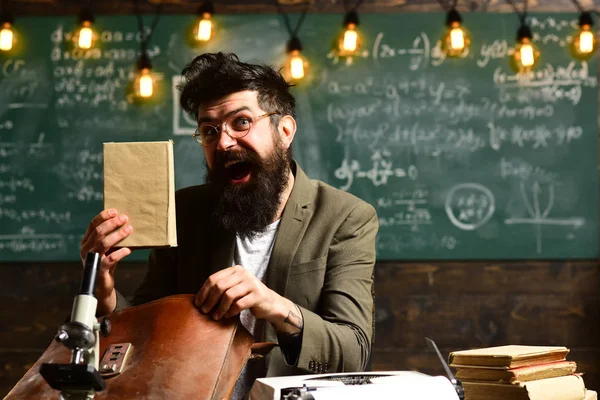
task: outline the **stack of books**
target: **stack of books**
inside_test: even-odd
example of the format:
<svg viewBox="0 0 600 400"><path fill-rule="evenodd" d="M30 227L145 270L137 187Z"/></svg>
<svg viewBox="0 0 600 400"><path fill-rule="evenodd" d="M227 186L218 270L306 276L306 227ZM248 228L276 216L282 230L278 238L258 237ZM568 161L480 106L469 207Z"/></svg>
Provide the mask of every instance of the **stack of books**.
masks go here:
<svg viewBox="0 0 600 400"><path fill-rule="evenodd" d="M565 360L570 349L559 346L531 346L510 345L452 352L449 357L450 366L456 369L456 378L461 381L464 388L465 400L584 400L597 398L595 392L589 391L586 395L586 388L581 374L576 373L576 362Z"/></svg>

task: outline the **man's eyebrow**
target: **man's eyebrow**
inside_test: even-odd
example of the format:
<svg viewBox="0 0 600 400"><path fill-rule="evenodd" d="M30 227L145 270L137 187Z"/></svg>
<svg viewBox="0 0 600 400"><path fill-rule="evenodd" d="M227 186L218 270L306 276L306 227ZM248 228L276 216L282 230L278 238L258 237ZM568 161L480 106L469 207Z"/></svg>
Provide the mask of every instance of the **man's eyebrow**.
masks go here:
<svg viewBox="0 0 600 400"><path fill-rule="evenodd" d="M243 106L231 111L226 114L224 119L226 119L233 115L237 114L241 111L252 111L251 107L247 106ZM203 116L205 117L199 117L197 121L198 125L199 125L206 122L214 121L214 119L209 117Z"/></svg>

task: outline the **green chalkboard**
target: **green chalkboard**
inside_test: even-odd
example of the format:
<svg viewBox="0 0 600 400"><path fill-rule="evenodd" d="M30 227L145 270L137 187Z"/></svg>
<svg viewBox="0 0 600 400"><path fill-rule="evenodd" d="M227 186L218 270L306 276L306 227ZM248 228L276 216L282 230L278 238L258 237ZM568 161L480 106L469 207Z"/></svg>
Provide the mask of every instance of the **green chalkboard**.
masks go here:
<svg viewBox="0 0 600 400"><path fill-rule="evenodd" d="M534 14L528 18L542 56L538 69L526 77L513 74L508 63L519 21L514 14L464 14L464 22L471 32L473 47L466 58L445 60L438 41L443 32L444 14L360 14L365 50L350 62L335 57L329 49L343 16L309 14L299 34L312 67L306 80L293 89L297 102L298 131L294 147L296 158L309 175L353 193L377 207L379 217L378 258L400 260L433 259L523 259L596 258L598 254L597 113L598 109L596 59L583 63L569 58L568 43L578 16L574 14ZM287 34L279 15L217 15L218 32L214 42L202 48L190 48L184 38L194 16L161 16L149 48L162 89L156 104L144 106L130 104L125 97L139 49L135 17L99 17L96 25L99 32L99 48L77 52L65 46L76 20L72 17L24 18L17 21L20 46L10 55L0 55L0 261L51 260L77 260L79 242L89 220L102 209L102 143L108 141L175 140L176 188L202 183L204 174L203 150L190 138L194 123L178 108L176 86L181 68L201 51L234 51L244 60L280 65L284 58Z"/></svg>

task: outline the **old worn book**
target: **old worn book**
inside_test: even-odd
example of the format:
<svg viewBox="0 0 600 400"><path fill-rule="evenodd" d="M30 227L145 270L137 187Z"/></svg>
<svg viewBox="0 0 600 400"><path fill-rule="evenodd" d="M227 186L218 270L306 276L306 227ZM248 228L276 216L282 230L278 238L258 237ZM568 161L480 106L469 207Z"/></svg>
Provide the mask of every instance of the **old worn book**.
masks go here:
<svg viewBox="0 0 600 400"><path fill-rule="evenodd" d="M129 218L128 222L133 228L133 233L117 244L121 247L172 247L177 245L175 213L173 141L161 141L159 142L136 142L104 143L104 209L115 208L119 213L126 214Z"/></svg>
<svg viewBox="0 0 600 400"><path fill-rule="evenodd" d="M459 351L450 353L449 358L451 366L457 368L465 366L496 367L506 369L564 360L569 351L566 347L558 346L536 346L509 345L501 346Z"/></svg>
<svg viewBox="0 0 600 400"><path fill-rule="evenodd" d="M575 373L577 367L575 362L571 361L555 361L557 362L546 363L529 366L507 369L486 368L478 367L464 366L457 369L455 376L462 381L469 380L482 381L505 382L505 383L522 382L568 375Z"/></svg>
<svg viewBox="0 0 600 400"><path fill-rule="evenodd" d="M543 379L517 384L486 383L480 382L463 382L463 386L465 395L465 400L584 400L586 395L585 385L582 377L577 375L566 376Z"/></svg>

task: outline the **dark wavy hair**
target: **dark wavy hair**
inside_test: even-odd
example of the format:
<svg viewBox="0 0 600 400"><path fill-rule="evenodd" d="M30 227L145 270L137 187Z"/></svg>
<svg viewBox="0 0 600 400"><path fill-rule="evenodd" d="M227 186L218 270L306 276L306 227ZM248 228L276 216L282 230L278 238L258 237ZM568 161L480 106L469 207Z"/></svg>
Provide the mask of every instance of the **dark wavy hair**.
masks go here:
<svg viewBox="0 0 600 400"><path fill-rule="evenodd" d="M211 102L236 92L248 90L258 92L258 105L267 112L277 112L295 117L295 100L289 91L290 86L278 71L267 65L243 63L235 54L218 52L199 55L182 70L183 81L178 87L181 92L180 103L182 108L196 119L198 118L198 109L201 104Z"/></svg>

